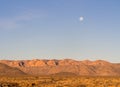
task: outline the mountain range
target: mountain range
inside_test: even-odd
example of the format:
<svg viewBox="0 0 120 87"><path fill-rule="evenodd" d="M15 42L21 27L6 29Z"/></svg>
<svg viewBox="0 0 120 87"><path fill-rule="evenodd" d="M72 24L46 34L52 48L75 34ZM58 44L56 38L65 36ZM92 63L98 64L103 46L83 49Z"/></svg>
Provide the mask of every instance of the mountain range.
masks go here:
<svg viewBox="0 0 120 87"><path fill-rule="evenodd" d="M79 75L84 76L82 75L87 76L120 76L120 63L112 63L102 60L98 60L94 61L86 60L80 61L69 59L58 60L56 59L49 60L43 59L39 60L41 59L35 59L33 60L0 60L0 75L61 75L59 74L64 75L64 74L69 75Z"/></svg>

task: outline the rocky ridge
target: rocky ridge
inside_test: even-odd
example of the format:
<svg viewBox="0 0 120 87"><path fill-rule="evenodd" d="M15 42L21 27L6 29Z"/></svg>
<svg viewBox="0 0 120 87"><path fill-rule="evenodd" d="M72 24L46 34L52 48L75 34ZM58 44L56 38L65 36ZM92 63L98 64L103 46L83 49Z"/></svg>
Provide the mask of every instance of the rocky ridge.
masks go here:
<svg viewBox="0 0 120 87"><path fill-rule="evenodd" d="M118 63L112 63L102 60L98 60L94 61L86 60L80 61L69 59L58 60L54 59L52 60L48 60L42 59L44 60L35 59L33 60L15 60L17 61L13 60L0 60L0 64L1 63L13 68L16 68L30 75L48 75L60 73L70 73L78 75L82 75L95 76L119 76L120 74L120 64Z"/></svg>

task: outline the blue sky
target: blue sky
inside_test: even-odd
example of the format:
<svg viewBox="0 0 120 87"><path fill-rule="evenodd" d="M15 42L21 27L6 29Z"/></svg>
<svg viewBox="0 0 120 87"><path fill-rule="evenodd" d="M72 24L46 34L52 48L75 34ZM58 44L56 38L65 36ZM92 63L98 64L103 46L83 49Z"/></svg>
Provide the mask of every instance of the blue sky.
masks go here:
<svg viewBox="0 0 120 87"><path fill-rule="evenodd" d="M0 46L0 58L3 59L26 59L41 58L54 59L71 58L79 60L83 60L87 59L94 60L100 59L109 61L114 62L120 62L120 47L119 49L120 41L120 23L120 4L119 6L120 1L118 0L1 0L0 3L0 41L1 39ZM83 21L78 20L81 16L84 17Z"/></svg>

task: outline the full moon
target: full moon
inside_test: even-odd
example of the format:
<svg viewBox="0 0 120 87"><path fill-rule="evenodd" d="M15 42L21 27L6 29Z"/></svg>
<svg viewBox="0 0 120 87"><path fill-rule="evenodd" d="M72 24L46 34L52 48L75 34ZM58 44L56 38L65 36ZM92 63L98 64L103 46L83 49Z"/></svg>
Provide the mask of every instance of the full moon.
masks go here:
<svg viewBox="0 0 120 87"><path fill-rule="evenodd" d="M84 19L84 17L82 16L78 19L82 22Z"/></svg>

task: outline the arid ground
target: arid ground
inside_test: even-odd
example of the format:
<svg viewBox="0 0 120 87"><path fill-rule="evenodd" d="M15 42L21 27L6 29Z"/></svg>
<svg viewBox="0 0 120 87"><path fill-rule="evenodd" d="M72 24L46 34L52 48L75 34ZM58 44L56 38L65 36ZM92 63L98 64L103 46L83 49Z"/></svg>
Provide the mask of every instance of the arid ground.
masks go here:
<svg viewBox="0 0 120 87"><path fill-rule="evenodd" d="M8 77L2 76L0 79L0 87L120 87L120 77L102 77L94 76L96 77L82 76L56 76L53 75L49 76L24 76L12 77Z"/></svg>

